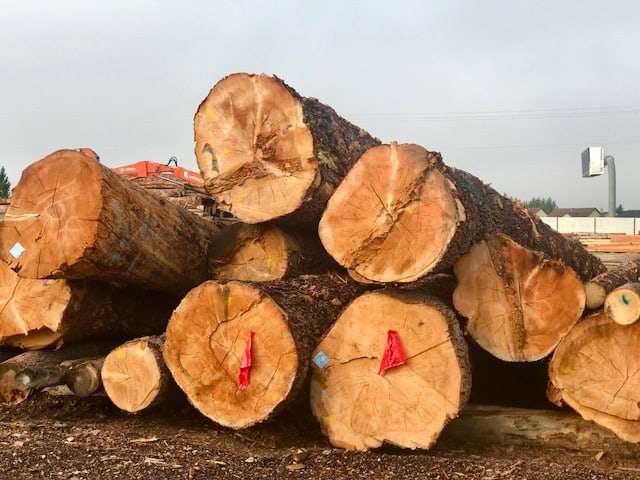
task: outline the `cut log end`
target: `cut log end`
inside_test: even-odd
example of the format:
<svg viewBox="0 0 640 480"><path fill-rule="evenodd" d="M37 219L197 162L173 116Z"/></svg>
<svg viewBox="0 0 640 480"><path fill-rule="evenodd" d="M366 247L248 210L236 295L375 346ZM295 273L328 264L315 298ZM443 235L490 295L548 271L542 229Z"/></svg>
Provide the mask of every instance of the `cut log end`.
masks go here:
<svg viewBox="0 0 640 480"><path fill-rule="evenodd" d="M0 261L0 343L22 349L39 349L53 346L57 344L61 338L61 334L57 331L71 295L71 291L65 280L34 280L21 278L4 263Z"/></svg>
<svg viewBox="0 0 640 480"><path fill-rule="evenodd" d="M605 304L605 311L610 318L620 325L629 325L635 323L640 317L640 283L630 283L617 288L606 296Z"/></svg>
<svg viewBox="0 0 640 480"><path fill-rule="evenodd" d="M456 417L466 401L470 388L470 375L466 347L454 315L443 304L414 293L386 291L367 293L359 297L348 306L314 352L311 389L311 402L312 410L332 444L339 447L354 450L365 450L378 447L385 442L405 448L428 448L433 444L448 421ZM397 332L406 361L380 374L381 363L388 344L390 331Z"/></svg>
<svg viewBox="0 0 640 480"><path fill-rule="evenodd" d="M583 284L573 270L557 261L545 259L541 254L523 247L501 234L494 234L472 247L471 251L455 264L455 273L459 283L453 297L455 307L459 313L469 319L467 328L471 336L486 350L501 360L510 361L536 361L550 354L558 343L580 318L584 310L585 296Z"/></svg>
<svg viewBox="0 0 640 480"><path fill-rule="evenodd" d="M107 355L102 366L101 375L103 386L108 396L115 405L122 410L132 413L141 411L151 406L162 391L163 376L161 358L155 349L150 347L149 342L144 338L128 342L118 347Z"/></svg>
<svg viewBox="0 0 640 480"><path fill-rule="evenodd" d="M240 282L218 283L209 281L194 289L184 298L169 322L164 352L165 361L175 380L195 407L212 420L224 426L238 429L248 427L267 419L288 396L298 373L298 356L295 341L289 329L286 313L272 299L255 286ZM239 386L238 377L252 332L250 377L244 389Z"/></svg>
<svg viewBox="0 0 640 480"><path fill-rule="evenodd" d="M70 367L66 373L64 379L67 386L75 395L83 398L91 395L100 389L102 385L101 374L101 370L104 359L100 358L80 362Z"/></svg>
<svg viewBox="0 0 640 480"><path fill-rule="evenodd" d="M550 380L565 402L584 417L612 430L621 438L636 442L640 440L640 380L636 374L640 368L640 356L638 350L640 343L640 322L627 326L617 324L604 313L600 312L589 317L577 324L556 348L549 367Z"/></svg>
<svg viewBox="0 0 640 480"><path fill-rule="evenodd" d="M586 308L592 310L600 308L604 303L607 293L605 288L601 285L592 281L590 281L585 284L586 304Z"/></svg>
<svg viewBox="0 0 640 480"><path fill-rule="evenodd" d="M282 230L274 226L243 226L238 236L238 246L229 260L217 268L214 274L216 279L224 281L232 280L265 282L285 278L293 254L297 247Z"/></svg>
<svg viewBox="0 0 640 480"><path fill-rule="evenodd" d="M296 210L302 203L308 190L313 184L319 164L315 158L313 137L304 122L302 104L278 78L262 75L241 74L231 75L217 83L199 107L194 117L195 153L208 190L215 197L221 208L229 210L238 218L247 223L258 223L283 216Z"/></svg>
<svg viewBox="0 0 640 480"><path fill-rule="evenodd" d="M74 150L60 150L26 168L18 185L14 190L10 206L0 227L0 252L2 259L23 276L29 278L48 278L59 272L62 266L72 264L82 257L86 245L91 245L97 232L97 220L102 203L99 190L101 167L95 160ZM38 231L37 236L31 234Z"/></svg>
<svg viewBox="0 0 640 480"><path fill-rule="evenodd" d="M440 171L433 167L437 161L436 156L416 145L391 145L378 146L368 150L353 167L330 199L319 226L320 238L327 251L341 264L364 278L379 282L410 282L422 277L433 269L444 255L460 221L464 218L463 206L457 201L455 189Z"/></svg>

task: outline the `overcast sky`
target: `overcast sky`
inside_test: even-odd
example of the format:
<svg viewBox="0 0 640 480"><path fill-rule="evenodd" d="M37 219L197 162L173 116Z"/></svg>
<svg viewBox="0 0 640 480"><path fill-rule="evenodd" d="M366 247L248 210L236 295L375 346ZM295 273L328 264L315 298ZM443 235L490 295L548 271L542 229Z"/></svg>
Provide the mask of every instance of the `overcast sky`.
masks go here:
<svg viewBox="0 0 640 480"><path fill-rule="evenodd" d="M5 165L14 185L23 167L58 148L92 146L107 165L114 166L145 159L164 162L174 154L184 166L194 167L192 119L197 106L213 84L228 73L239 71L276 73L304 95L316 97L335 108L338 113L385 141L415 142L442 152L448 164L470 171L503 192L524 199L534 196L552 196L564 207L607 207L607 177L581 179L579 157L584 146L601 144L616 158L618 173L618 201L628 209L640 209L640 5L637 1L441 1L197 1L165 2L143 1L0 0L0 165Z"/></svg>

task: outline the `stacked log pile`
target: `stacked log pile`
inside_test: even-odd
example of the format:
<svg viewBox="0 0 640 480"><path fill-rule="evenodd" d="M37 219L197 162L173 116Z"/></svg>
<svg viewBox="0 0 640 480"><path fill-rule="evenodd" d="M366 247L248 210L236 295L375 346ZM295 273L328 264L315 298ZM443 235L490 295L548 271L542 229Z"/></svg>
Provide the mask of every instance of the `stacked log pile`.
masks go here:
<svg viewBox="0 0 640 480"><path fill-rule="evenodd" d="M332 445L364 451L387 443L406 448L431 448L449 421L457 417L473 393L471 363L483 362L484 371L516 372L525 364L550 380L549 399L566 404L629 441L638 441L640 382L636 379L640 297L637 264L627 264L611 272L580 244L557 233L517 202L501 195L470 173L448 166L439 154L413 144L383 143L314 98L303 97L277 77L234 73L216 84L198 108L194 118L195 152L207 191L220 209L204 219L170 198L185 198L156 178L131 183L80 152L61 149L25 169L0 230L0 343L27 351L0 363L0 394L6 403L23 402L30 392L64 383L78 397L102 391L121 409L133 414L183 397L213 422L232 429L248 428L288 410L305 414L300 402L307 402ZM605 308L582 320L585 308L596 309Z"/></svg>

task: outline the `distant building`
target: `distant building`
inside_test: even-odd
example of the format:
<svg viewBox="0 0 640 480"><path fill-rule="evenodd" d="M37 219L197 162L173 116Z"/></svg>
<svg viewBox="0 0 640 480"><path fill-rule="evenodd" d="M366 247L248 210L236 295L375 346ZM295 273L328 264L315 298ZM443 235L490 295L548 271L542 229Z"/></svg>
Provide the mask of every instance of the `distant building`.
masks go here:
<svg viewBox="0 0 640 480"><path fill-rule="evenodd" d="M603 217L602 213L596 208L556 208L549 213L548 216L553 217Z"/></svg>
<svg viewBox="0 0 640 480"><path fill-rule="evenodd" d="M545 211L540 208L528 208L528 210L530 213L535 215L539 217L546 217L547 215Z"/></svg>
<svg viewBox="0 0 640 480"><path fill-rule="evenodd" d="M640 218L640 210L624 210L624 211L616 213L617 218L618 217L629 218Z"/></svg>

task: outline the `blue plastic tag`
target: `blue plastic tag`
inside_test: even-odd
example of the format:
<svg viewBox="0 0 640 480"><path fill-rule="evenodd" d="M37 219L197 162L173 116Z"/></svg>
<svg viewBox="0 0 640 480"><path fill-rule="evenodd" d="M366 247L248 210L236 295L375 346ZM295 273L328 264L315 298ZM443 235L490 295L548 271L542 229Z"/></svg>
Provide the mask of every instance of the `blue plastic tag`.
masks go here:
<svg viewBox="0 0 640 480"><path fill-rule="evenodd" d="M19 243L17 243L13 245L13 246L10 250L10 254L15 258L17 259L25 250L25 248Z"/></svg>
<svg viewBox="0 0 640 480"><path fill-rule="evenodd" d="M314 364L319 368L323 368L328 365L330 361L329 357L324 353L323 352L319 352L314 356L313 360Z"/></svg>

